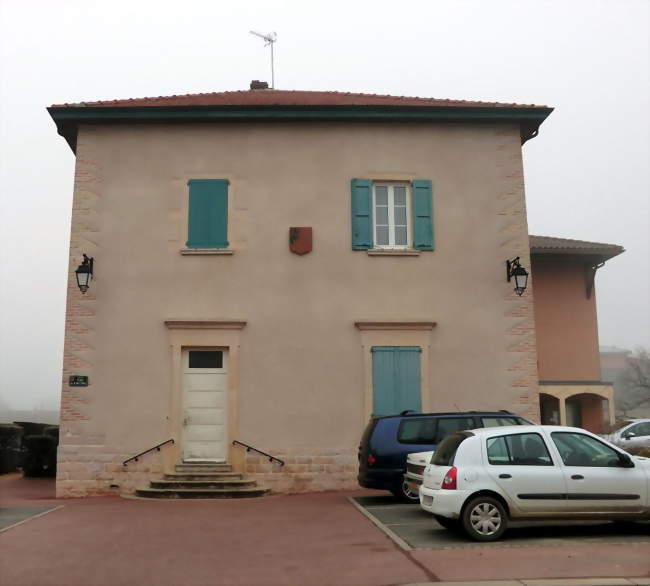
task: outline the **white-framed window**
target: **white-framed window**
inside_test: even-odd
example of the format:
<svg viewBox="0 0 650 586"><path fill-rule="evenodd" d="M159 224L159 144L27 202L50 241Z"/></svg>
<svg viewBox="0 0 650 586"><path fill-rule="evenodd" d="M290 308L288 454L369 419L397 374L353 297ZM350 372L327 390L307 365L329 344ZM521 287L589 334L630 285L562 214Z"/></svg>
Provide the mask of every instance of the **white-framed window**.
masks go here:
<svg viewBox="0 0 650 586"><path fill-rule="evenodd" d="M374 247L385 249L405 249L410 247L412 242L411 207L411 188L409 183L391 182L373 182L373 225Z"/></svg>

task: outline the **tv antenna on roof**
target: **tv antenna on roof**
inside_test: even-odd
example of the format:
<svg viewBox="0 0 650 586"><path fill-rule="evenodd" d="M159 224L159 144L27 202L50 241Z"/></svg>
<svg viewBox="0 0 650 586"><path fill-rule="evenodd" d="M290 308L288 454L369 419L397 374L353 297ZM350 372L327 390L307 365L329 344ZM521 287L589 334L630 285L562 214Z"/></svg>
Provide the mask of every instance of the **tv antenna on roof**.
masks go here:
<svg viewBox="0 0 650 586"><path fill-rule="evenodd" d="M274 60L273 45L277 39L277 35L274 31L265 35L259 32L253 31L251 29L250 33L261 38L265 41L265 46L271 46L271 72L272 74L271 89L274 89Z"/></svg>

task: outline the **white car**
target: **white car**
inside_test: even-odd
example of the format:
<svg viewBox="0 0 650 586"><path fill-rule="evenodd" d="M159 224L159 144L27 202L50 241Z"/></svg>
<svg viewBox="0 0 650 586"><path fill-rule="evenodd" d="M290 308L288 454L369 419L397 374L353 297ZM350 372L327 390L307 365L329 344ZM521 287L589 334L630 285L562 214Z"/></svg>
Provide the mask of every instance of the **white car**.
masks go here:
<svg viewBox="0 0 650 586"><path fill-rule="evenodd" d="M604 437L610 442L626 450L643 447L650 447L650 419L638 419L630 422L611 434Z"/></svg>
<svg viewBox="0 0 650 586"><path fill-rule="evenodd" d="M480 429L452 433L440 443L424 473L424 481L419 491L421 508L433 514L442 526L451 529L459 526L472 538L479 541L493 541L502 537L510 519L624 519L631 520L650 519L650 459L633 456L586 430L571 427L531 425Z"/></svg>
<svg viewBox="0 0 650 586"><path fill-rule="evenodd" d="M423 474L426 467L430 462L434 451L427 451L423 452L411 453L407 455L406 466L406 472L404 475L404 492L413 495L416 499L419 494L419 489L423 481Z"/></svg>

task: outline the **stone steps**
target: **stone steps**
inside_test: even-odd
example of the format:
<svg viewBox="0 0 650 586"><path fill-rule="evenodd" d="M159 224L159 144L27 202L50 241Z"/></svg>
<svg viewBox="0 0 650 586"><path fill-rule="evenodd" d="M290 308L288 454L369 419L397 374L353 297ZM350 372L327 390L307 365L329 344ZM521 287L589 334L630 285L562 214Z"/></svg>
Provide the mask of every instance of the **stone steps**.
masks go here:
<svg viewBox="0 0 650 586"><path fill-rule="evenodd" d="M165 489L145 488L136 490L136 495L140 497L149 498L174 499L221 499L244 498L250 498L262 496L269 490L257 487L258 488L241 488L219 489L212 488L196 489L181 488L175 489Z"/></svg>
<svg viewBox="0 0 650 586"><path fill-rule="evenodd" d="M186 463L182 464L175 465L175 471L179 473L211 473L232 472L232 465L225 463L208 463L204 464L196 463Z"/></svg>
<svg viewBox="0 0 650 586"><path fill-rule="evenodd" d="M244 475L240 473L231 472L209 473L196 472L194 473L180 473L164 474L164 480L177 481L185 481L218 480L225 480L238 479L242 480Z"/></svg>
<svg viewBox="0 0 650 586"><path fill-rule="evenodd" d="M150 482L150 487L158 489L190 488L203 489L209 488L220 489L231 488L252 487L256 487L256 481L252 480L234 479L204 479L202 480L158 480Z"/></svg>
<svg viewBox="0 0 650 586"><path fill-rule="evenodd" d="M243 474L232 472L232 466L226 463L220 464L207 463L184 463L175 466L175 473L164 475L163 479L151 480L149 488L140 488L136 490L136 496L144 498L173 499L208 499L249 498L258 497L268 493L267 489L258 487L256 481L246 479Z"/></svg>

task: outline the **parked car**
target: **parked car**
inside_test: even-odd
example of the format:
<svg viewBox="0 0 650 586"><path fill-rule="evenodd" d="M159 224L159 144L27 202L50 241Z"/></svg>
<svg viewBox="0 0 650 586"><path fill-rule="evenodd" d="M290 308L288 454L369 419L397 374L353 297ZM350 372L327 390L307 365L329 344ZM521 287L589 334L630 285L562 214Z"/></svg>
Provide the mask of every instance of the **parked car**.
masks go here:
<svg viewBox="0 0 650 586"><path fill-rule="evenodd" d="M612 443L626 450L645 447L650 448L650 419L637 419L630 422L614 432L603 437Z"/></svg>
<svg viewBox="0 0 650 586"><path fill-rule="evenodd" d="M424 481L420 491L421 508L432 514L442 526L449 529L462 528L469 537L478 541L497 541L507 528L510 519L650 519L650 459L632 456L614 445L583 429L559 426L531 426L482 429L453 433L441 442L424 472Z"/></svg>
<svg viewBox="0 0 650 586"><path fill-rule="evenodd" d="M404 479L407 455L412 452L419 452L423 450L434 450L439 442L450 433L460 430L494 426L528 424L529 422L519 416L506 411L486 412L473 412L427 413L404 412L398 415L375 417L371 418L363 434L358 451L359 468L358 482L363 487L390 491L395 497L406 502L419 503L418 490L414 491Z"/></svg>
<svg viewBox="0 0 650 586"><path fill-rule="evenodd" d="M434 451L421 452L411 453L407 455L406 466L406 472L404 475L404 481L407 486L409 491L418 495L418 503L419 501L419 488L422 484L424 470L430 462L433 455Z"/></svg>
<svg viewBox="0 0 650 586"><path fill-rule="evenodd" d="M407 454L406 463L406 473L404 474L405 492L407 489L411 495L417 495L419 503L419 489L423 480L423 473L426 465L430 463L434 451L426 451ZM511 418L486 418L483 419L485 427L512 425L513 422ZM519 424L523 423L527 424L531 423L522 419Z"/></svg>

